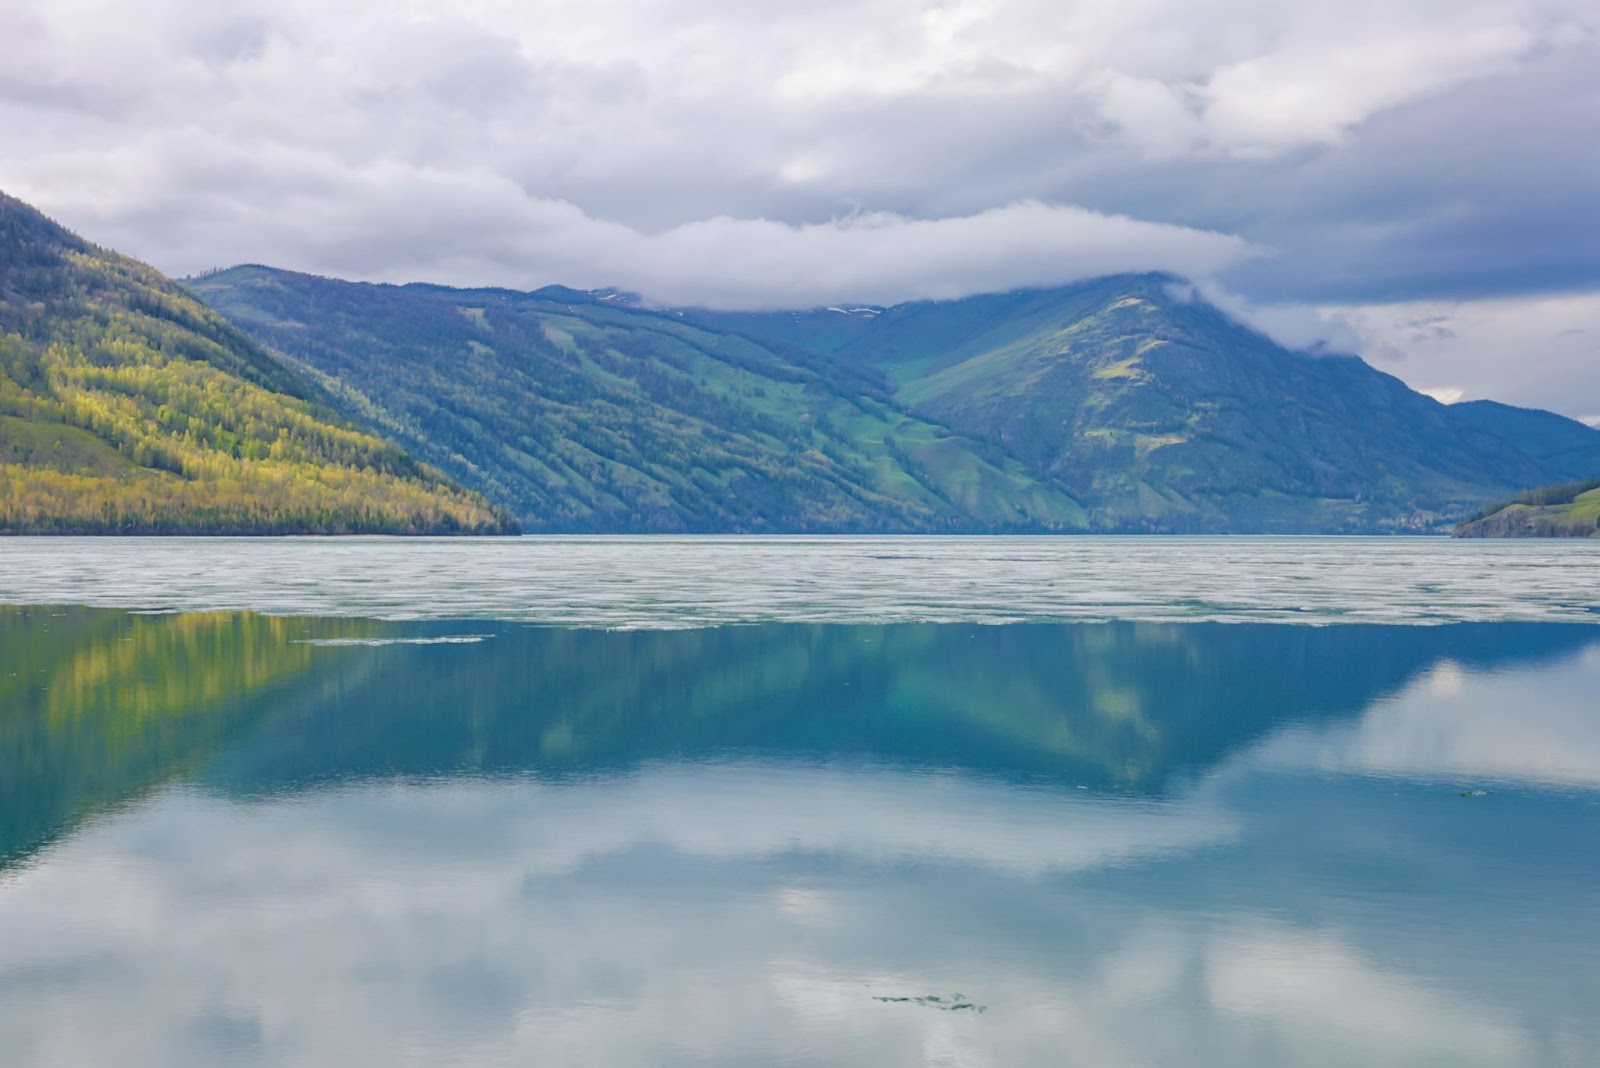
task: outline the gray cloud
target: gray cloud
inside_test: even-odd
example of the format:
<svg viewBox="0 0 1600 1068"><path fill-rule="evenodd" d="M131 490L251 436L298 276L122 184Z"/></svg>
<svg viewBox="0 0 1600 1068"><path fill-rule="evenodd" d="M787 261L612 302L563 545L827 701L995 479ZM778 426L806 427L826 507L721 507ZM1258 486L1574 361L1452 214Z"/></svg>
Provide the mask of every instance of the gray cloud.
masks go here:
<svg viewBox="0 0 1600 1068"><path fill-rule="evenodd" d="M1168 269L1212 279L1256 305L1322 306L1533 295L1600 287L1600 88L1596 16L1579 0L1419 0L1355 7L1332 0L1225 0L1201 10L1169 0L824 3L804 6L707 0L669 6L605 0L581 6L501 2L346 3L156 0L133 11L110 0L23 0L0 11L9 60L0 76L0 184L89 235L180 273L251 259L342 276L453 282L620 284L663 300L748 306L946 295L1130 269ZM1600 411L1598 386L1578 406Z"/></svg>

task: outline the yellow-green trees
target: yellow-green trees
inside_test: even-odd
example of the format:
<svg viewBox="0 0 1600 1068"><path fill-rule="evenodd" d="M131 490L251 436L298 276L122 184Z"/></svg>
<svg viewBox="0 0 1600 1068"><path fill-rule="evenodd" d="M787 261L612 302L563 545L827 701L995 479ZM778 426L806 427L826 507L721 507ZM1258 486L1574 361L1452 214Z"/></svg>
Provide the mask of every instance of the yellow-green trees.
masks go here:
<svg viewBox="0 0 1600 1068"><path fill-rule="evenodd" d="M397 533L498 532L512 526L501 512L410 458L397 446L340 418L323 403L318 389L281 358L259 347L151 268L83 242L15 200L0 195L0 533Z"/></svg>

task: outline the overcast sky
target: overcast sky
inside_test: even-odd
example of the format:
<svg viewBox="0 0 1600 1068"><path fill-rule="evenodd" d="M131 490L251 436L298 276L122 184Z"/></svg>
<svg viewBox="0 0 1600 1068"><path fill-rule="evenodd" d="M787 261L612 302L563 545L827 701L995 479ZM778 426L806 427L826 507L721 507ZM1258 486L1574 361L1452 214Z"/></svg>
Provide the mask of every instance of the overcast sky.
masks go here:
<svg viewBox="0 0 1600 1068"><path fill-rule="evenodd" d="M0 0L0 185L90 237L180 274L247 261L361 279L507 285L623 286L664 302L755 308L951 296L1128 270L1165 269L1193 277L1240 313L1294 344L1327 341L1444 398L1488 396L1600 420L1600 10L1591 0L976 0L813 0L808 4L744 0L337 0Z"/></svg>

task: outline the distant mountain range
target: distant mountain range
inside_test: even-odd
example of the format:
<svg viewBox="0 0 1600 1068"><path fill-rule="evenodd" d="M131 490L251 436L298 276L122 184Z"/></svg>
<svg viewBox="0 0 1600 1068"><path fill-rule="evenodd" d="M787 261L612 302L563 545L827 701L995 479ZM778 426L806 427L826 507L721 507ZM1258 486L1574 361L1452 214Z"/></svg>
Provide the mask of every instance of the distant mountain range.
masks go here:
<svg viewBox="0 0 1600 1068"><path fill-rule="evenodd" d="M620 291L460 289L351 283L250 265L172 285L149 268L84 243L12 199L0 202L0 529L506 530L513 515L525 530L553 532L1443 532L1491 498L1600 473L1600 432L1558 415L1485 402L1444 406L1353 357L1293 353L1224 315L1171 275L1122 275L1071 286L930 302L761 313L651 308Z"/></svg>
<svg viewBox="0 0 1600 1068"><path fill-rule="evenodd" d="M245 266L190 282L193 292L259 339L350 391L346 400L420 456L515 512L528 530L1377 532L1446 530L1488 500L1530 485L1600 473L1600 432L1562 416L1486 402L1445 406L1353 357L1293 353L1222 314L1169 275L1118 276L1067 287L941 301L752 314L642 307L625 293L549 288L530 293L350 283Z"/></svg>
<svg viewBox="0 0 1600 1068"><path fill-rule="evenodd" d="M892 383L876 369L835 360L792 344L757 339L597 296L556 289L533 293L354 284L247 266L190 282L196 295L341 393L344 404L417 454L515 512L529 531L771 532L1075 530L1091 519L1071 493L1003 448L964 437L894 399Z"/></svg>
<svg viewBox="0 0 1600 1068"><path fill-rule="evenodd" d="M1483 401L1445 406L1351 356L1321 356L1292 352L1231 319L1170 275L1117 276L1070 287L905 304L870 315L836 313L831 327L814 313L712 317L725 328L799 344L855 366L876 368L893 382L895 400L974 438L1003 448L1085 504L1096 527L1115 530L1306 531L1429 529L1492 494L1491 486L1523 487L1542 477L1569 478L1600 471L1600 432L1565 417Z"/></svg>

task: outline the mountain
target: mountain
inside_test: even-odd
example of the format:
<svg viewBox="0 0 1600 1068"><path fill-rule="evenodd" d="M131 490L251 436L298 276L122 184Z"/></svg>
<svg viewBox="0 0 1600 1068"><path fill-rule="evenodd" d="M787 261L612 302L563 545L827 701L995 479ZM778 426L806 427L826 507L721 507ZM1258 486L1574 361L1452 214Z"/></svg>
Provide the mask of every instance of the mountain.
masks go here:
<svg viewBox="0 0 1600 1068"><path fill-rule="evenodd" d="M514 529L572 532L1370 532L1445 529L1480 503L1531 485L1566 483L1600 471L1600 432L1560 416L1483 401L1445 407L1353 357L1290 352L1200 299L1179 279L1155 273L949 300L758 313L652 308L628 292L550 287L534 292L350 283L250 265L177 285L145 265L85 242L22 203L0 193L0 532L303 533L499 532Z"/></svg>
<svg viewBox="0 0 1600 1068"><path fill-rule="evenodd" d="M189 281L191 291L322 384L349 416L382 428L417 455L519 515L526 529L554 531L990 532L994 531L1347 532L1444 531L1486 499L1600 470L1600 432L1562 416L1487 402L1445 406L1355 358L1292 352L1226 315L1167 274L1115 276L1072 286L904 304L753 313L646 307L626 292L549 287L534 292L350 283L249 265Z"/></svg>
<svg viewBox="0 0 1600 1068"><path fill-rule="evenodd" d="M1484 509L1456 529L1456 537L1600 537L1600 478L1592 478L1525 491Z"/></svg>
<svg viewBox="0 0 1600 1068"><path fill-rule="evenodd" d="M1600 432L1562 416L1487 402L1445 406L1355 358L1294 353L1230 318L1169 275L1115 276L1073 286L907 304L847 318L831 331L817 327L817 313L730 314L683 311L684 318L799 346L858 370L880 370L893 384L894 401L1004 451L1085 504L1098 528L1211 531L1369 531L1440 528L1484 501L1525 485L1580 477L1600 469Z"/></svg>
<svg viewBox="0 0 1600 1068"><path fill-rule="evenodd" d="M325 391L148 266L87 243L14 198L0 194L0 533L411 533L494 532L514 528L508 516L337 412Z"/></svg>
<svg viewBox="0 0 1600 1068"><path fill-rule="evenodd" d="M516 513L527 530L611 532L925 532L1083 529L1087 513L1060 485L1033 472L1007 450L964 437L892 400L892 383L874 368L843 363L786 341L756 340L670 312L647 311L614 290L590 293L554 287L532 293L350 283L248 265L189 281L193 293L325 384L349 413L382 428L419 456Z"/></svg>

